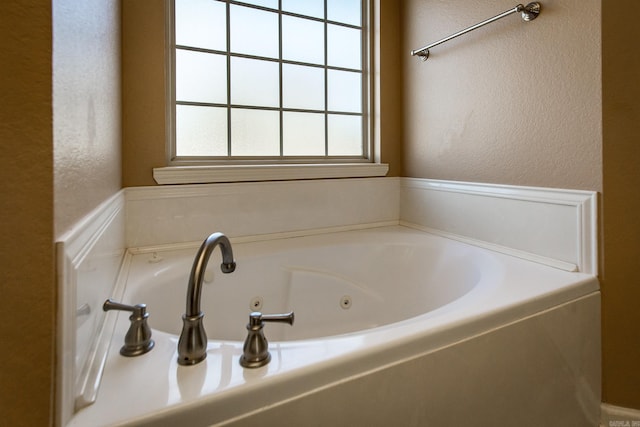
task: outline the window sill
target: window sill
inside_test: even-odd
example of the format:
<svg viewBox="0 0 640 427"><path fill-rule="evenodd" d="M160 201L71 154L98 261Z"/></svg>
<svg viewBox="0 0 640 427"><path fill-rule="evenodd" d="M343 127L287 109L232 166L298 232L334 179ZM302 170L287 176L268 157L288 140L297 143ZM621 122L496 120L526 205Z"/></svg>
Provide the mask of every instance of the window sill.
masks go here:
<svg viewBox="0 0 640 427"><path fill-rule="evenodd" d="M209 166L174 166L154 168L153 173L154 180L159 184L187 184L210 183L254 181L292 180L309 179L338 178L381 177L386 175L388 171L388 164L374 163L346 163L344 164L289 164L267 165L231 165Z"/></svg>

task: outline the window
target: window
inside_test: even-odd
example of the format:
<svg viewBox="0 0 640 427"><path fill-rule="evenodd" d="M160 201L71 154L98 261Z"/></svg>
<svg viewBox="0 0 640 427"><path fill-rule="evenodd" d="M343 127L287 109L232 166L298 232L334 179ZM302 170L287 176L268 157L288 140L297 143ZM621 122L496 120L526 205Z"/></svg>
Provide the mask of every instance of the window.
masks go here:
<svg viewBox="0 0 640 427"><path fill-rule="evenodd" d="M361 0L263 0L241 1L197 0L172 0L171 86L169 159L171 165L213 164L217 162L260 163L308 163L365 162L370 160L368 49L368 2Z"/></svg>

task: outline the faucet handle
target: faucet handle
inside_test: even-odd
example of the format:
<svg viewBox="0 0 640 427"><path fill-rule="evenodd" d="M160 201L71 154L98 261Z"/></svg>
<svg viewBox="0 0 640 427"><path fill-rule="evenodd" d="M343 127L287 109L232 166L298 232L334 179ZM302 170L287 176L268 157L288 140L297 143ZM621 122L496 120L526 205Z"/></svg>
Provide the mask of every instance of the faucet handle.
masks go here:
<svg viewBox="0 0 640 427"><path fill-rule="evenodd" d="M287 323L292 326L294 322L294 312L285 313L281 314L270 314L266 315L259 312L252 312L250 315L249 325L253 326L257 326L264 322L278 322Z"/></svg>
<svg viewBox="0 0 640 427"><path fill-rule="evenodd" d="M271 356L268 350L268 342L263 332L264 322L281 322L293 325L294 319L294 313L292 312L281 314L276 314L264 315L259 312L252 312L249 318L249 322L246 326L248 334L243 347L243 354L239 361L242 366L248 368L255 368L263 366L270 362Z"/></svg>
<svg viewBox="0 0 640 427"><path fill-rule="evenodd" d="M154 347L155 343L151 338L152 333L147 321L149 315L146 311L146 304L129 305L116 302L111 299L107 299L103 305L103 310L108 311L112 310L129 311L133 314L128 318L131 322L129 329L125 336L125 343L120 350L121 355L129 357L141 355L146 353Z"/></svg>
<svg viewBox="0 0 640 427"><path fill-rule="evenodd" d="M140 316L144 315L146 311L146 304L129 305L117 302L109 298L105 302L103 305L103 310L106 311L115 310L128 311L132 312L137 315Z"/></svg>

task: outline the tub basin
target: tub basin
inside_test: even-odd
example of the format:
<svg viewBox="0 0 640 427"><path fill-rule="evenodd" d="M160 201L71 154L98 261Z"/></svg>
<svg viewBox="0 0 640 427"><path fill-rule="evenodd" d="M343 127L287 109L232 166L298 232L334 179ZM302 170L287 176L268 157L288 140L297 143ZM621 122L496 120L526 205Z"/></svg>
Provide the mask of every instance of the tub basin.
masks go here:
<svg viewBox="0 0 640 427"><path fill-rule="evenodd" d="M209 339L239 341L244 339L250 311L260 311L266 314L295 311L296 321L293 327L282 324L269 324L268 335L270 341L300 340L337 335L364 330L405 320L432 311L465 295L479 283L482 270L493 269L494 274L500 273L499 265L488 252L479 257L476 250L453 241L446 247L436 240L424 239L420 235L379 230L367 233L336 233L308 238L293 238L276 241L233 244L237 267L235 273L223 274L220 270L220 255L217 248L208 265L202 290L201 309L205 313L204 323ZM185 312L188 277L197 247L171 251L143 253L135 255L127 285L131 301L146 303L151 314L150 323L154 329L179 335L182 325L181 316Z"/></svg>

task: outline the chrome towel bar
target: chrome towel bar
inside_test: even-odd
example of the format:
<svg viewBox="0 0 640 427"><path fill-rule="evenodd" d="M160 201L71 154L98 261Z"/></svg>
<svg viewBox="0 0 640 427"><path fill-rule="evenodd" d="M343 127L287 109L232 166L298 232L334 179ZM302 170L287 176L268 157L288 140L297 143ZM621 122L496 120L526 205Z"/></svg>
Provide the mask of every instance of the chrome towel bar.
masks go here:
<svg viewBox="0 0 640 427"><path fill-rule="evenodd" d="M520 4L513 8L493 17L474 25L464 29L456 33L428 45L410 52L412 56L419 56L424 62L429 58L429 49L462 35L514 13L520 12L523 20L526 21L532 21L540 14L541 8L541 4L537 2L533 2L524 6Z"/></svg>

